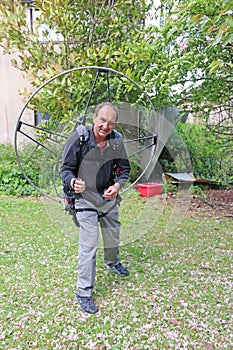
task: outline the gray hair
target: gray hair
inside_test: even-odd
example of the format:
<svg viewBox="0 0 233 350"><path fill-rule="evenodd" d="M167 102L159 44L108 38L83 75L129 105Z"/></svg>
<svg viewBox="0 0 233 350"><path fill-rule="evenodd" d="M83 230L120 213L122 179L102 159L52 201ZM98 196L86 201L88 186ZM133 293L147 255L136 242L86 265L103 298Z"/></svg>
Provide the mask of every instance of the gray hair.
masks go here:
<svg viewBox="0 0 233 350"><path fill-rule="evenodd" d="M104 106L108 106L112 108L115 112L116 116L116 123L118 119L118 111L117 109L112 103L108 102L103 102L99 104L96 107L94 112L96 116L97 116L99 112Z"/></svg>

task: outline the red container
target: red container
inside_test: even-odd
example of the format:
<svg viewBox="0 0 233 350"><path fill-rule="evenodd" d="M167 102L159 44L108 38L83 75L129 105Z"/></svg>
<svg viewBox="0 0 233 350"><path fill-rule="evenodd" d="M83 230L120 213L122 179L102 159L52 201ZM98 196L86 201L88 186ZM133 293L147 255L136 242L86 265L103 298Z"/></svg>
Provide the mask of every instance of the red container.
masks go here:
<svg viewBox="0 0 233 350"><path fill-rule="evenodd" d="M161 195L162 193L162 184L156 183L145 183L143 184L139 184L138 187L138 191L139 191L141 196L146 197L151 197L157 195Z"/></svg>

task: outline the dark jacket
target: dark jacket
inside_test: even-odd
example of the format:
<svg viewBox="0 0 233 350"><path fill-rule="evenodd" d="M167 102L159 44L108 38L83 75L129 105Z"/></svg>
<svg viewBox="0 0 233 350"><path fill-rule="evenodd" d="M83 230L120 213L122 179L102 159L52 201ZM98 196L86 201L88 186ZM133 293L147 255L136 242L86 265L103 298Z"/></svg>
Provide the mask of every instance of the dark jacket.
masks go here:
<svg viewBox="0 0 233 350"><path fill-rule="evenodd" d="M122 138L121 134L114 130L107 136L107 146L102 154L96 142L92 126L87 127L82 127L82 132L78 129L74 130L65 144L60 172L60 176L64 184L69 185L72 178L81 178L86 184L86 189L82 195L86 199L90 201L95 205L101 205L104 200L102 196L104 192L109 186L115 182L119 183L121 188L125 184L128 179L130 170L130 166ZM118 170L118 176L114 179L114 173L117 168ZM75 195L78 197L81 195Z"/></svg>

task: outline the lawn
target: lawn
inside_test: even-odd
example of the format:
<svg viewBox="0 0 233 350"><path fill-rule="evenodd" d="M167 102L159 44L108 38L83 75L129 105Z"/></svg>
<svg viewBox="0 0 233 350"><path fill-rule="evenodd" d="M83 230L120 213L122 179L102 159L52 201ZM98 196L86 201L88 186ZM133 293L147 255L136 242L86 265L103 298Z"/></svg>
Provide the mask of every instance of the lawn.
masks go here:
<svg viewBox="0 0 233 350"><path fill-rule="evenodd" d="M104 268L101 244L98 253L97 278L94 296L100 311L94 315L84 314L74 300L76 279L77 251L78 234L69 217L64 214L59 205L55 207L38 199L9 197L0 196L0 217L1 237L1 292L0 349L109 349L113 350L176 349L233 349L233 302L232 298L233 282L232 262L233 252L232 234L233 228L232 218L211 216L192 216L181 207L174 209L163 198L146 199L130 198L121 212L123 239L121 251L122 262L130 269L130 276L122 279ZM127 229L130 235L127 240Z"/></svg>

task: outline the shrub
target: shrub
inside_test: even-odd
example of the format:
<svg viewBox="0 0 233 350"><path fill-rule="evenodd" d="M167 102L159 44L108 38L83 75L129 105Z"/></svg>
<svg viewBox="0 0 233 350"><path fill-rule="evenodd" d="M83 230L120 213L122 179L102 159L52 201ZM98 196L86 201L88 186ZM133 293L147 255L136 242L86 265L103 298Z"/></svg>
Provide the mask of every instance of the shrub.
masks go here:
<svg viewBox="0 0 233 350"><path fill-rule="evenodd" d="M39 194L31 184L27 180L22 173L18 164L16 160L14 149L11 145L0 145L0 194L11 195L18 195L16 196L25 195L37 195ZM35 161L31 159L28 159L27 151L20 151L20 158L24 161L25 169L26 173L30 176L30 178L36 182L38 175L38 169Z"/></svg>
<svg viewBox="0 0 233 350"><path fill-rule="evenodd" d="M163 166L164 171L170 172L183 171L189 172L192 171L196 177L201 177L218 181L225 185L232 183L233 164L232 157L226 145L226 140L220 136L215 134L206 124L202 123L196 124L184 123L178 123L176 127L176 131L182 139L187 150L191 161L191 168L189 161L185 159L185 155L179 158L183 158L183 165L177 169L176 165L180 154L184 153L181 146L174 143L174 146L170 140L169 146L173 157L169 157L168 153L166 150L161 153L160 162ZM176 158L176 163L174 162L174 158Z"/></svg>
<svg viewBox="0 0 233 350"><path fill-rule="evenodd" d="M224 184L230 183L232 180L233 166L232 157L226 144L226 139L220 135L216 135L214 131L206 124L190 124L177 124L178 131L185 142L188 148L191 158L195 174L200 177L204 177L208 179L212 179L220 181Z"/></svg>

